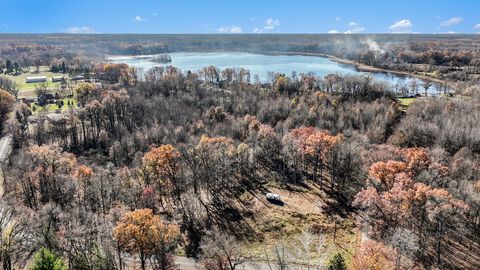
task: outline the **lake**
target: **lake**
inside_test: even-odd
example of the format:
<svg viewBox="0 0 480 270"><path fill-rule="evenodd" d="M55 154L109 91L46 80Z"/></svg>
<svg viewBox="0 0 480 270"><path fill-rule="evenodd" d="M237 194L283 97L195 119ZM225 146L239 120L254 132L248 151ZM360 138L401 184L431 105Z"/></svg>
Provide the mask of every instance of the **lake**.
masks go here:
<svg viewBox="0 0 480 270"><path fill-rule="evenodd" d="M260 81L264 82L268 81L268 77L269 72L283 73L290 76L294 70L299 74L313 72L315 76L322 77L329 74L350 75L368 75L377 80L387 82L393 86L400 84L408 85L412 79L411 77L392 74L363 72L356 70L353 66L337 63L325 57L294 55L267 55L247 53L231 52L205 53L188 53L180 52L178 53L169 53L172 62L167 64L178 68L185 72L189 71L198 71L204 67L212 65L220 69L236 67L241 67L250 71L252 81L256 73L259 77ZM156 66L165 66L163 64L152 61L155 55L149 55L147 56L113 56L108 59L114 63L124 63L137 68L142 71L146 71ZM429 89L429 93L436 94L438 89L442 87L438 85L434 85ZM420 85L419 92L423 94L423 90Z"/></svg>

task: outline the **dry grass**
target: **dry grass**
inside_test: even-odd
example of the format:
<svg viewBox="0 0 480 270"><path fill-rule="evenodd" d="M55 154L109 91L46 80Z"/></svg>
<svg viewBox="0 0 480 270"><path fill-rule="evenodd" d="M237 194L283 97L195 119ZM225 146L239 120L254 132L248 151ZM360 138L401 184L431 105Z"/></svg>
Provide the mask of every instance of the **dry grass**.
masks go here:
<svg viewBox="0 0 480 270"><path fill-rule="evenodd" d="M302 243L302 238L306 232L312 233L314 239L310 249L310 258L308 259L292 255L292 263L304 264L308 261L314 264L324 261L336 252L343 252L348 261L355 248L358 237L353 220L349 218L343 219L330 215L323 210L325 203L325 195L314 185L297 188L293 192L275 187L268 187L269 192L279 193L285 205L272 204L265 199L263 193L245 195L244 201L250 202L245 206L251 212L255 213L248 221L249 225L254 229L257 237L247 244L247 248L259 261L266 260L266 253L272 259L274 246L284 245L290 254L298 254Z"/></svg>

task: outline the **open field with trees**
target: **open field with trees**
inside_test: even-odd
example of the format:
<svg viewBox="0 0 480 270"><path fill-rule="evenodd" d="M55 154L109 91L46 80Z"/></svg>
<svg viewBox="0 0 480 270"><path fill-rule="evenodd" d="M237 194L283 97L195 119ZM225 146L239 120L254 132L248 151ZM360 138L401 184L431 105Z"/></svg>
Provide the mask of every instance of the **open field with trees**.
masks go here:
<svg viewBox="0 0 480 270"><path fill-rule="evenodd" d="M53 77L62 76L65 74L51 72L49 67L45 66L41 66L37 72L35 68L28 68L24 70L21 74L17 75L13 74L9 75L5 75L5 77L15 82L17 85L20 91L19 95L22 96L23 92L26 91L30 92L36 89L39 85L35 83L27 83L26 80L27 77L32 77L43 76L47 77L47 88L51 91L57 91L60 86L60 82L52 83L51 78Z"/></svg>

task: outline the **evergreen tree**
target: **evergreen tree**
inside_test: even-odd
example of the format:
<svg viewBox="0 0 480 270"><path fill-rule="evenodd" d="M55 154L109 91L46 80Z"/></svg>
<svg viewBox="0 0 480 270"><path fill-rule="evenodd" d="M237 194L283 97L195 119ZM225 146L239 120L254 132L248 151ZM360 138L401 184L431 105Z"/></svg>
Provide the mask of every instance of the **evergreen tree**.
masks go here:
<svg viewBox="0 0 480 270"><path fill-rule="evenodd" d="M329 261L327 266L327 270L345 270L347 269L344 258L343 257L340 253L336 253Z"/></svg>
<svg viewBox="0 0 480 270"><path fill-rule="evenodd" d="M15 72L15 74L19 74L21 70L20 66L18 62L14 62L13 67L13 68Z"/></svg>
<svg viewBox="0 0 480 270"><path fill-rule="evenodd" d="M67 68L65 63L63 60L62 64L62 68L60 69L62 69L62 73L66 73L67 72Z"/></svg>
<svg viewBox="0 0 480 270"><path fill-rule="evenodd" d="M11 61L12 60L8 60L7 58L6 63L6 72L9 73L13 72L13 65Z"/></svg>
<svg viewBox="0 0 480 270"><path fill-rule="evenodd" d="M53 253L47 249L45 248L41 248L35 255L33 264L30 268L30 270L68 270L67 266L65 264L62 259L58 257Z"/></svg>

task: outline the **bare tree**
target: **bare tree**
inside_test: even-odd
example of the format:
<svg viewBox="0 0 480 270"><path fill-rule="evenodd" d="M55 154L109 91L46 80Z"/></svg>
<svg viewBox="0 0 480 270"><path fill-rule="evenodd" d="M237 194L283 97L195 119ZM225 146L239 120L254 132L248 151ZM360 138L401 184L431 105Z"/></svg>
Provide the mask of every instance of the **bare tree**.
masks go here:
<svg viewBox="0 0 480 270"><path fill-rule="evenodd" d="M0 261L3 270L10 270L14 269L14 265L16 261L20 262L26 258L22 258L22 243L25 238L24 228L21 220L16 220L15 216L11 208L7 207L5 201L0 201Z"/></svg>
<svg viewBox="0 0 480 270"><path fill-rule="evenodd" d="M305 269L307 270L314 269L322 269L325 260L328 253L324 248L325 240L325 235L317 235L313 233L308 229L298 236L298 237L292 251L288 253L293 260L302 262L302 265L297 266L301 269ZM316 259L316 263L314 260L311 259Z"/></svg>
<svg viewBox="0 0 480 270"><path fill-rule="evenodd" d="M206 235L202 242L201 247L203 254L203 260L206 269L226 269L235 270L239 266L251 260L251 256L245 252L241 243L232 236L221 232L218 228L215 228Z"/></svg>
<svg viewBox="0 0 480 270"><path fill-rule="evenodd" d="M315 242L315 235L313 234L308 230L302 233L297 239L298 245L295 246L292 256L306 264L306 266L305 264L306 269L311 269L311 264L310 260L312 256L311 252Z"/></svg>
<svg viewBox="0 0 480 270"><path fill-rule="evenodd" d="M5 76L0 76L0 89L6 90L8 92L15 97L16 100L18 97L19 88L17 83L14 81L10 79Z"/></svg>
<svg viewBox="0 0 480 270"><path fill-rule="evenodd" d="M412 260L415 256L419 249L418 242L418 237L411 230L405 229L397 228L392 236L390 240L391 245L399 252L397 252L396 265L399 270L401 266L403 270L404 269L408 269L412 268L413 264Z"/></svg>
<svg viewBox="0 0 480 270"><path fill-rule="evenodd" d="M412 94L416 95L418 92L418 83L417 79L413 78L409 84Z"/></svg>
<svg viewBox="0 0 480 270"><path fill-rule="evenodd" d="M276 270L285 270L289 269L288 264L288 252L286 246L282 243L278 245L277 245L273 248L274 258L274 265L273 269L270 264L270 260L267 259L268 264L271 270L275 269Z"/></svg>
<svg viewBox="0 0 480 270"><path fill-rule="evenodd" d="M424 87L424 93L426 97L428 93L428 89L432 86L433 86L433 82L431 81L426 80L422 83L423 89Z"/></svg>

